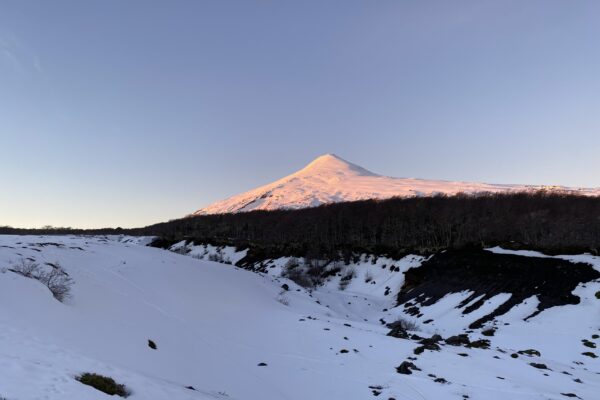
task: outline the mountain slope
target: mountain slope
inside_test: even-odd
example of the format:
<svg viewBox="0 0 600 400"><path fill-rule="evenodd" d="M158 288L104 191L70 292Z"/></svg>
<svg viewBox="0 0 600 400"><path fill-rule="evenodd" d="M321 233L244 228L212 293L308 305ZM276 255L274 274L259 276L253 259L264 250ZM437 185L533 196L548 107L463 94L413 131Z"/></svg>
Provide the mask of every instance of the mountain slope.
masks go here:
<svg viewBox="0 0 600 400"><path fill-rule="evenodd" d="M215 203L192 213L197 215L244 212L255 210L294 209L312 207L329 203L370 199L382 199L394 197L427 196L442 194L493 192L506 192L540 190L557 190L588 195L600 195L600 189L582 189L576 188L493 184L457 182L408 178L396 178L381 176L342 159L334 154L327 154L319 157L302 169L277 181Z"/></svg>

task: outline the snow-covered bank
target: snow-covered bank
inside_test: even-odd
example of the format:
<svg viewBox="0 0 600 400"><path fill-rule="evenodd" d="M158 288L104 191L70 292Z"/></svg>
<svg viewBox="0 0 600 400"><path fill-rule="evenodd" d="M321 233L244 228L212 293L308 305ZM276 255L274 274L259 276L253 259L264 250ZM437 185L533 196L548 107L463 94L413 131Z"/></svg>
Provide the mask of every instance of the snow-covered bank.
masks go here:
<svg viewBox="0 0 600 400"><path fill-rule="evenodd" d="M583 339L600 346L600 299L594 298L600 284L596 281L576 288L581 304L551 308L527 321L521 320L536 299L501 317L508 325L499 325L488 350L440 344L440 350L413 354L418 342L386 336L389 330L379 320L391 322L405 312L393 303L406 271L423 261L415 257L399 260L365 259L344 268L353 269L354 278L340 290L341 276L336 275L311 293L277 274L288 260L280 259L266 262L262 274L225 264L197 259L214 253L196 248L195 258L144 246L121 238L0 236L0 269L29 258L38 263L59 263L74 281L69 299L60 304L41 283L6 270L0 276L0 395L10 400L87 398L104 399L109 397L76 381L73 377L84 372L97 372L114 378L132 390L131 399L361 399L369 398L404 399L561 399L566 393L593 400L600 389L600 362L581 353L598 351L582 344ZM422 338L439 332L445 337L465 329L460 317L452 314L462 295L452 295L428 308L420 308L425 317L435 318L435 324L419 324ZM410 357L421 370L409 375L398 374L396 368ZM225 261L236 262L236 251L221 249ZM531 348L541 351L541 356L510 355ZM483 337L479 331L471 333L472 341ZM534 368L530 363L545 364L549 369ZM156 342L157 350L148 347L148 339Z"/></svg>

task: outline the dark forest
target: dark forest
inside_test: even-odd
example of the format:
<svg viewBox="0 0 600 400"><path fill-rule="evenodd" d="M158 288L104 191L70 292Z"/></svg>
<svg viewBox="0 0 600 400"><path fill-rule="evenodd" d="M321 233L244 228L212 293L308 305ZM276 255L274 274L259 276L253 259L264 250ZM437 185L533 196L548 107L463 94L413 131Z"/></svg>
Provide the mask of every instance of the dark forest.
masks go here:
<svg viewBox="0 0 600 400"><path fill-rule="evenodd" d="M560 253L591 252L596 254L600 248L600 198L538 192L538 193L468 195L404 198L339 203L301 210L257 211L248 213L196 216L158 224L129 232L134 234L155 235L163 239L163 245L184 239L200 243L226 244L249 248L260 258L285 255L334 257L359 252L396 256L408 253L429 254L443 249L502 245L506 247L535 249L553 254Z"/></svg>
<svg viewBox="0 0 600 400"><path fill-rule="evenodd" d="M262 258L286 255L320 257L348 257L357 251L398 257L409 252L423 254L432 253L443 249L502 245L506 247L536 249L550 254L584 252L598 253L600 246L600 198L554 193L537 192L538 193L494 194L401 198L340 203L299 210L257 211L247 213L194 216L134 229L102 229L86 230L65 228L23 229L0 227L0 234L122 234L159 236L156 245L163 246L184 239L196 242L250 247L255 256Z"/></svg>

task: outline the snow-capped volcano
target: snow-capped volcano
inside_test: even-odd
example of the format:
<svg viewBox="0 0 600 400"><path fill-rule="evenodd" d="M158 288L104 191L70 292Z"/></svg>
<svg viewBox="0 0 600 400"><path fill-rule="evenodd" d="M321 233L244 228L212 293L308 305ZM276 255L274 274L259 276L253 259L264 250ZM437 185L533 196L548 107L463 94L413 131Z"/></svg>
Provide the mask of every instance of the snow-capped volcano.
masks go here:
<svg viewBox="0 0 600 400"><path fill-rule="evenodd" d="M384 199L394 197L429 196L439 194L446 194L492 192L527 191L544 189L564 191L589 195L600 195L600 189L591 189L569 188L557 186L536 186L475 183L388 177L376 174L332 154L326 154L317 158L302 169L277 181L212 204L193 213L195 215L243 212L258 210L295 209L318 206L322 204L369 199Z"/></svg>

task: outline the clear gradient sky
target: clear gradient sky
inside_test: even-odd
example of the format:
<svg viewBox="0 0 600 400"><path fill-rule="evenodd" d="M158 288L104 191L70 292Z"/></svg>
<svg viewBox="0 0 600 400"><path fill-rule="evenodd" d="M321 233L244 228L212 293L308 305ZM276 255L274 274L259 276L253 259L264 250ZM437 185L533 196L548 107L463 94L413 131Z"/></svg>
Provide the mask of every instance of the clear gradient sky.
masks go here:
<svg viewBox="0 0 600 400"><path fill-rule="evenodd" d="M0 0L0 225L35 227L46 225L88 227L139 226L179 217L217 200L263 184L295 171L320 154L331 152L375 172L391 176L491 182L600 186L600 1L266 1L54 1Z"/></svg>

